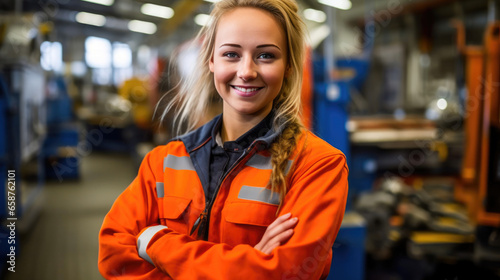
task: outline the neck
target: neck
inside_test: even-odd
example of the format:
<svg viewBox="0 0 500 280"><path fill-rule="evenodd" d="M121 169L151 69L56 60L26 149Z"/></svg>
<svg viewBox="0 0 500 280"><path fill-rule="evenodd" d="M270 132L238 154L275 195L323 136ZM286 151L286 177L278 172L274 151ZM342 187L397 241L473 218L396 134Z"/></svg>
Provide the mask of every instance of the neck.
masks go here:
<svg viewBox="0 0 500 280"><path fill-rule="evenodd" d="M234 141L251 129L261 122L268 114L253 116L255 115L243 115L237 114L233 115L225 112L223 114L223 121L221 131L221 136L222 142L230 141Z"/></svg>

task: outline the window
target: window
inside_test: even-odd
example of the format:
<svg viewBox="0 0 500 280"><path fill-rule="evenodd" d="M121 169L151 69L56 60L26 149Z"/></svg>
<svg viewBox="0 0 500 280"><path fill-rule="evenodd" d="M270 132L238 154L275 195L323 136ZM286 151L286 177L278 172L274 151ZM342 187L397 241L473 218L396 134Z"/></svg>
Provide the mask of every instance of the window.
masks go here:
<svg viewBox="0 0 500 280"><path fill-rule="evenodd" d="M41 65L44 70L49 71L61 72L63 67L62 50L62 46L60 42L51 42L45 41L40 45L41 56L40 61Z"/></svg>
<svg viewBox="0 0 500 280"><path fill-rule="evenodd" d="M103 38L93 37L88 37L85 42L85 59L88 66L92 68L107 68L111 67L111 45L109 40Z"/></svg>
<svg viewBox="0 0 500 280"><path fill-rule="evenodd" d="M88 37L85 43L85 59L87 64L92 70L92 79L95 84L106 85L113 84L118 86L131 77L133 73L132 62L132 51L128 44L117 42L111 44L109 40L103 38L93 37Z"/></svg>

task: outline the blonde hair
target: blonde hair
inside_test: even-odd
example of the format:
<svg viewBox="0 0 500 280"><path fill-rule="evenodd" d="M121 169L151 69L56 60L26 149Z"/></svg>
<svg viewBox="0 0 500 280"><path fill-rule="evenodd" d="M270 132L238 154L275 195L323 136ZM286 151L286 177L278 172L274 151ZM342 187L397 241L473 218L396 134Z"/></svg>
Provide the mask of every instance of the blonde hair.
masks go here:
<svg viewBox="0 0 500 280"><path fill-rule="evenodd" d="M295 149L297 140L303 126L300 119L301 111L301 97L302 75L305 48L304 43L304 24L298 13L298 6L294 0L223 0L214 4L209 24L202 28L195 40L202 42L197 64L191 76L182 78L176 88L176 94L161 115L162 119L166 116L167 112L175 106L179 111L174 120L175 125L180 128L182 124L187 124L186 131L177 130L177 133L184 133L194 129L204 117L212 100L218 95L215 88L213 74L209 69L209 62L213 54L218 22L225 13L234 9L242 7L248 7L260 9L269 12L283 28L287 42L287 72L281 90L273 102L274 118L272 129L281 132L278 138L272 143L270 148L272 167L272 172L270 180L271 190L280 194L281 203L286 193L286 175L288 164L288 159Z"/></svg>

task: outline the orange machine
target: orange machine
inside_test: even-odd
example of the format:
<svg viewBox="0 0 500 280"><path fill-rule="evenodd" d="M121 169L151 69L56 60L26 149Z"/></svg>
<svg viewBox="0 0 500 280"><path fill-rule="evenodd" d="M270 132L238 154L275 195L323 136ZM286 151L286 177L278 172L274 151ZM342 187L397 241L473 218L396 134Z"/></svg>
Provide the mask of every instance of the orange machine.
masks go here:
<svg viewBox="0 0 500 280"><path fill-rule="evenodd" d="M457 29L457 43L459 51L464 55L466 67L466 81L468 94L466 102L465 115L465 147L461 178L461 183L456 189L455 193L457 200L464 202L468 208L471 219L479 225L492 226L496 227L500 225L500 211L491 205L500 199L500 193L496 193L500 182L499 152L498 147L500 126L499 99L500 71L500 22L490 23L486 28L484 46L465 46L465 28L461 22L457 21L453 23ZM496 177L494 172L498 169Z"/></svg>
<svg viewBox="0 0 500 280"><path fill-rule="evenodd" d="M482 137L481 141L479 189L478 223L482 225L492 226L496 227L500 226L500 207L498 203L500 199L500 153L499 149L500 141L500 115L499 111L500 103L499 97L500 75L500 22L497 21L489 25L486 31L485 42L485 52L486 56L484 83L484 108L482 125L481 130Z"/></svg>

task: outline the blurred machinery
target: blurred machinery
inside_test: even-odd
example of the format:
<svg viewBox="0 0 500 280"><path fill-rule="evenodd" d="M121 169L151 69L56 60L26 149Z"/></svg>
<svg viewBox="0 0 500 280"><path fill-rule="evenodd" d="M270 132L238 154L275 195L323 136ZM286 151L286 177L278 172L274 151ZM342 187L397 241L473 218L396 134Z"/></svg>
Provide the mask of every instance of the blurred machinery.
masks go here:
<svg viewBox="0 0 500 280"><path fill-rule="evenodd" d="M313 130L323 139L340 150L345 154L349 167L352 161L349 137L347 128L348 118L348 105L350 101L352 91L357 91L365 79L369 64L368 60L370 49L369 44L365 50L365 56L360 59L356 58L336 59L333 52L333 34L329 34L324 43L324 57L314 60L314 91ZM363 217L352 211L351 202L354 194L359 190L359 186L353 185L350 177L349 188L349 195L344 218L333 247L333 254L331 272L328 279L357 280L365 279L365 264L364 260L366 227ZM334 27L335 11L331 8L326 8L328 25Z"/></svg>
<svg viewBox="0 0 500 280"><path fill-rule="evenodd" d="M80 137L78 127L75 121L75 117L73 113L73 103L68 94L66 83L62 77L55 76L48 79L46 93L47 119L47 135L44 143L43 150L46 177L50 179L56 179L60 181L64 179L75 179L79 178L80 157L78 146Z"/></svg>
<svg viewBox="0 0 500 280"><path fill-rule="evenodd" d="M466 278L497 279L500 260L500 104L499 94L500 76L500 22L491 20L485 29L483 43L479 46L465 46L465 23L456 20L452 23L457 29L458 69L464 69L464 74L456 73L457 87L437 87L434 97L425 110L425 118L403 116L399 118L396 111L393 118L375 120L361 117L351 118L350 125L353 161L351 167L355 177L366 178L365 184L374 185L374 190L357 197L355 208L365 219L367 226L366 250L371 260L377 260L394 269L402 279L427 279L431 277L457 275ZM459 92L462 81L466 88L465 99L461 102L453 92ZM444 272L439 270L447 266L448 270ZM393 276L385 275L381 279Z"/></svg>
<svg viewBox="0 0 500 280"><path fill-rule="evenodd" d="M16 228L17 233L28 230L41 209L43 201L43 184L44 180L42 146L46 134L45 115L44 79L42 70L35 66L24 63L10 63L0 65L0 108L0 128L4 130L0 140L3 151L0 164L2 188L0 195L3 201L0 211L0 217L3 221L12 216L7 210L7 170L15 170L15 189L14 193L16 199L15 216L18 220ZM7 235L3 235L0 242L3 251L8 246ZM19 248L19 241L16 241L16 248ZM7 256L3 253L1 259ZM7 264L3 260L2 265ZM34 181L28 177L33 177Z"/></svg>
<svg viewBox="0 0 500 280"><path fill-rule="evenodd" d="M430 277L453 278L463 272L464 278L496 279L500 262L500 75L500 24L492 20L487 24L482 46L465 46L465 21L454 21L458 29L458 52L451 52L449 42L453 39L442 34L446 32L454 34L447 19L438 21L427 12L440 4L428 2L415 6L417 17L425 22L424 26L401 35L401 26L394 32L411 43L387 44L374 49L369 57L383 59L384 73L371 80L364 75L372 65L362 60L335 60L325 51L325 57L315 62L315 97L314 110L315 132L347 155L350 169L349 184L349 202L346 222L355 220L365 227L363 236L352 231L346 235L347 229L343 223L334 250L332 271L336 271L335 279L359 279L359 268L354 266L356 244L363 243L371 279L435 279ZM407 45L417 48L418 58L416 68L405 49ZM467 24L484 30L483 17L479 23L467 18ZM479 3L453 4L458 11L461 6L478 8ZM376 274L389 268L396 274ZM352 212L362 216L355 219L348 218ZM476 10L468 16L474 18L480 13ZM420 38L408 39L414 31ZM401 71L411 71L405 80ZM328 78L321 73L336 73ZM398 25L404 21L391 20ZM342 257L351 260L342 263ZM407 15L404 22L411 22ZM441 46L434 43L440 39Z"/></svg>
<svg viewBox="0 0 500 280"><path fill-rule="evenodd" d="M44 180L42 148L46 134L46 126L45 81L44 74L39 65L40 54L39 50L40 36L38 31L39 21L35 16L2 15L0 19L0 69L0 180L0 198L1 202L0 211L1 226L0 247L1 254L0 268L4 268L6 264L7 253L4 252L12 245L7 242L8 233L5 227L7 218L17 217L15 233L26 232L35 220L43 204L43 186ZM14 170L15 176L15 190L9 189L11 196L15 195L15 213L8 212L7 197L7 170ZM16 234L16 254L20 247L18 234Z"/></svg>
<svg viewBox="0 0 500 280"><path fill-rule="evenodd" d="M477 224L474 258L478 262L497 267L500 263L500 110L500 21L493 21L488 24L485 33L483 46L465 46L465 29L463 23L459 21L454 22L457 29L457 45L465 60L466 72L466 81L468 92L466 103L465 142L464 158L461 175L461 184L456 187L456 198L467 205L471 219Z"/></svg>

